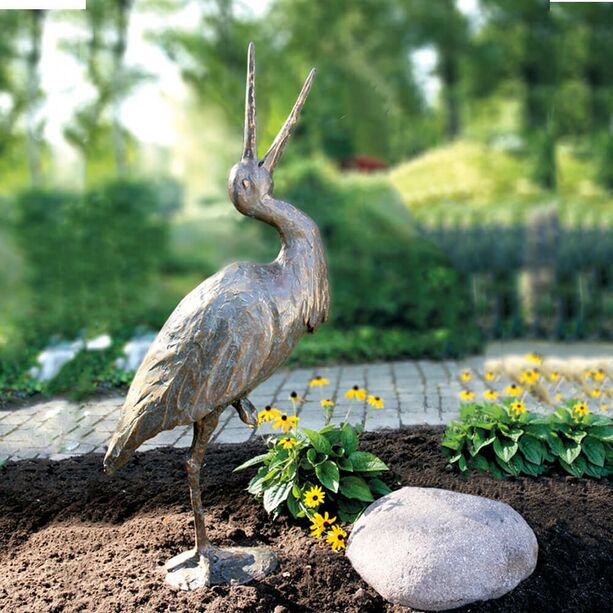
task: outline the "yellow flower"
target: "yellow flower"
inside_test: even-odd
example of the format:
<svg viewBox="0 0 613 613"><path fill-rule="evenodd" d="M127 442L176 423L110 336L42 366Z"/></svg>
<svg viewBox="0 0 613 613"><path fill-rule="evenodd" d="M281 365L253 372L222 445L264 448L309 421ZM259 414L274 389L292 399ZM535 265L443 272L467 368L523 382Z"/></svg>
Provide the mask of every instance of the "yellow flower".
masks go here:
<svg viewBox="0 0 613 613"><path fill-rule="evenodd" d="M292 391L290 394L289 398L293 404L298 402L299 403L304 402L304 398L298 395L297 391Z"/></svg>
<svg viewBox="0 0 613 613"><path fill-rule="evenodd" d="M529 353L525 356L525 357L528 362L533 364L538 365L542 364L543 360L543 356L540 354L533 352Z"/></svg>
<svg viewBox="0 0 613 613"><path fill-rule="evenodd" d="M489 401L494 401L498 399L498 393L494 390L488 389L486 390L485 390L483 394L485 399Z"/></svg>
<svg viewBox="0 0 613 613"><path fill-rule="evenodd" d="M461 401L469 402L474 400L475 396L474 392L470 390L462 390L459 395Z"/></svg>
<svg viewBox="0 0 613 613"><path fill-rule="evenodd" d="M494 372L492 371L487 371L484 373L484 377L487 382L491 382L495 380L496 376Z"/></svg>
<svg viewBox="0 0 613 613"><path fill-rule="evenodd" d="M315 508L324 502L325 493L320 486L313 486L304 493L304 501L307 507L311 508Z"/></svg>
<svg viewBox="0 0 613 613"><path fill-rule="evenodd" d="M572 412L576 417L581 417L587 415L589 412L588 406L583 402L578 402L573 405Z"/></svg>
<svg viewBox="0 0 613 613"><path fill-rule="evenodd" d="M553 382L557 382L559 381L561 377L559 372L555 371L551 372L550 372L548 376L549 381Z"/></svg>
<svg viewBox="0 0 613 613"><path fill-rule="evenodd" d="M330 517L327 511L322 515L319 513L315 513L311 519L312 523L310 527L311 531L311 536L316 538L320 538L326 530L326 527L333 525L336 520L336 517Z"/></svg>
<svg viewBox="0 0 613 613"><path fill-rule="evenodd" d="M368 397L368 404L372 406L376 409L383 409L384 407L384 399L378 396L370 395Z"/></svg>
<svg viewBox="0 0 613 613"><path fill-rule="evenodd" d="M600 398L602 393L600 389L598 389L594 388L594 389L589 390L589 395L593 398Z"/></svg>
<svg viewBox="0 0 613 613"><path fill-rule="evenodd" d="M281 413L278 417L275 418L275 422L273 425L273 429L281 428L285 432L289 432L289 430L296 427L298 422L299 418L295 416L289 416L285 413Z"/></svg>
<svg viewBox="0 0 613 613"><path fill-rule="evenodd" d="M604 403L600 405L600 410L604 412L606 412L608 409L608 405Z"/></svg>
<svg viewBox="0 0 613 613"><path fill-rule="evenodd" d="M279 410L268 405L264 409L258 413L258 424L265 422L270 422L278 418L281 414Z"/></svg>
<svg viewBox="0 0 613 613"><path fill-rule="evenodd" d="M288 436L282 438L277 441L277 443L285 449L290 449L296 446L297 444L297 440L292 437Z"/></svg>
<svg viewBox="0 0 613 613"><path fill-rule="evenodd" d="M557 394L556 392L555 398L556 402L561 402L563 399L562 394L558 392Z"/></svg>
<svg viewBox="0 0 613 613"><path fill-rule="evenodd" d="M516 416L526 412L526 408L524 403L521 401L515 401L510 404L509 408L511 413Z"/></svg>
<svg viewBox="0 0 613 613"><path fill-rule="evenodd" d="M321 400L320 403L323 408L327 408L335 406L335 404L332 400L328 399L324 399L326 400Z"/></svg>
<svg viewBox="0 0 613 613"><path fill-rule="evenodd" d="M472 378L472 374L470 370L465 370L461 372L459 376L460 380L461 381L465 383L469 382Z"/></svg>
<svg viewBox="0 0 613 613"><path fill-rule="evenodd" d="M532 385L536 383L540 377L540 373L535 369L529 369L521 373L520 378L520 382L528 385Z"/></svg>
<svg viewBox="0 0 613 613"><path fill-rule="evenodd" d="M364 401L367 395L366 390L361 388L357 385L355 385L345 393L345 397L351 400L355 400Z"/></svg>
<svg viewBox="0 0 613 613"><path fill-rule="evenodd" d="M339 551L345 548L345 542L347 534L340 526L333 525L328 533L326 538L326 542L331 545L331 548L335 551Z"/></svg>
<svg viewBox="0 0 613 613"><path fill-rule="evenodd" d="M504 391L505 395L510 396L518 396L524 391L521 387L514 383L513 383L509 385L504 389Z"/></svg>
<svg viewBox="0 0 613 613"><path fill-rule="evenodd" d="M592 376L595 381L603 381L605 377L605 371L601 368L597 369L599 370L594 371Z"/></svg>
<svg viewBox="0 0 613 613"><path fill-rule="evenodd" d="M329 380L327 378L319 376L316 376L310 381L309 386L310 388L327 385L329 384Z"/></svg>
<svg viewBox="0 0 613 613"><path fill-rule="evenodd" d="M585 370L583 374L583 375L585 379L592 378L593 374L593 371L591 370Z"/></svg>

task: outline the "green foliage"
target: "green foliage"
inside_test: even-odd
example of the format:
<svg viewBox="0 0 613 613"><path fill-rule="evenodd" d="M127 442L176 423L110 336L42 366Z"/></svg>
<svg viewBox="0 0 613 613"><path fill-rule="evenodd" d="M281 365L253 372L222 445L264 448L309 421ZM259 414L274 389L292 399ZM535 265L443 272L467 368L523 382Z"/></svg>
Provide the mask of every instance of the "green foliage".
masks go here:
<svg viewBox="0 0 613 613"><path fill-rule="evenodd" d="M470 403L461 407L460 421L452 422L447 428L441 443L443 451L449 462L465 474L471 469L489 473L498 480L507 476L525 475L535 477L555 468L561 468L566 472L577 477L589 476L595 478L607 477L613 474L613 421L605 416L589 414L579 416L570 407L559 407L550 417L527 412L516 415L509 407L509 402L503 405Z"/></svg>
<svg viewBox="0 0 613 613"><path fill-rule="evenodd" d="M26 262L26 280L29 290L29 305L24 315L29 335L33 337L57 334L73 337L83 329L114 332L146 321L148 300L152 282L165 256L167 240L167 223L159 213L161 203L153 185L138 182L114 181L91 190L82 195L66 192L34 190L20 194L16 199L17 219L14 226L15 238Z"/></svg>
<svg viewBox="0 0 613 613"><path fill-rule="evenodd" d="M262 464L248 485L248 491L261 501L267 511L275 515L287 510L294 518L312 517L315 512L321 513L323 509L343 521L353 522L373 500L392 491L379 477L389 468L378 457L368 452L358 450L359 430L348 424L338 426L328 426L318 431L303 428L299 429L291 436L270 439L267 453L254 457L235 469L239 471L255 465ZM322 487L325 494L325 500L321 506L311 508L305 504L305 495L313 486ZM281 443L285 439L296 443L286 450Z"/></svg>
<svg viewBox="0 0 613 613"><path fill-rule="evenodd" d="M395 191L384 178L341 176L322 163L309 162L294 165L279 174L277 193L309 214L320 228L328 259L333 303L331 320L334 326L343 329L374 325L378 328L402 327L414 334L436 330L436 334L453 340L458 352L463 352L462 337L470 344L475 333L468 296L458 275L438 248L418 235L411 220Z"/></svg>

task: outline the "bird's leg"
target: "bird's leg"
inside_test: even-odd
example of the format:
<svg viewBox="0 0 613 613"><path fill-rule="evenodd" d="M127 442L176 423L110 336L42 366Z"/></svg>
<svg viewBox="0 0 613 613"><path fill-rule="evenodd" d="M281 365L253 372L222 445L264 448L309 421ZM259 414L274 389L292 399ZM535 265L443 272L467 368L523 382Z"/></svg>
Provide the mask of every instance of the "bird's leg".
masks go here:
<svg viewBox="0 0 613 613"><path fill-rule="evenodd" d="M203 460L207 445L211 435L217 425L219 417L219 411L215 411L201 420L194 423L194 436L187 460L187 473L195 524L196 551L202 555L212 546L207 536L204 519L204 510L201 496L200 475Z"/></svg>

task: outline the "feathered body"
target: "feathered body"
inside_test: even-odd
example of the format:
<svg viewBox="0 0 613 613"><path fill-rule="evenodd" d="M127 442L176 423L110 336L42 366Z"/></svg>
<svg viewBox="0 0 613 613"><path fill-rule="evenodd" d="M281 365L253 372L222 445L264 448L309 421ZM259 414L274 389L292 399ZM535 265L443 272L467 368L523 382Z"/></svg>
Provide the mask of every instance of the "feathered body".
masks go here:
<svg viewBox="0 0 613 613"><path fill-rule="evenodd" d="M270 264L238 263L229 265L204 281L181 301L156 337L135 376L121 412L120 422L111 441L107 455L107 468L115 469L123 465L142 443L160 432L200 420L215 409L226 407L245 397L257 386L268 378L288 357L303 334L316 329L327 317L329 302L327 268L318 228L312 220L291 205L274 200L276 209L284 214L280 230L283 245L278 258Z"/></svg>

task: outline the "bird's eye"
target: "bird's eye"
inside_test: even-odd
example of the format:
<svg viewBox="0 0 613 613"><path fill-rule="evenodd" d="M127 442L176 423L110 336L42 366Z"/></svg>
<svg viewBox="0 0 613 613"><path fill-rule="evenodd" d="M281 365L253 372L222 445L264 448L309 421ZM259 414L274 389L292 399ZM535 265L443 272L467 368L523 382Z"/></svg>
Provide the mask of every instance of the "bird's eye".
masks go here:
<svg viewBox="0 0 613 613"><path fill-rule="evenodd" d="M247 179L243 179L242 182L242 184L245 189L249 187L250 184L248 180Z"/></svg>

